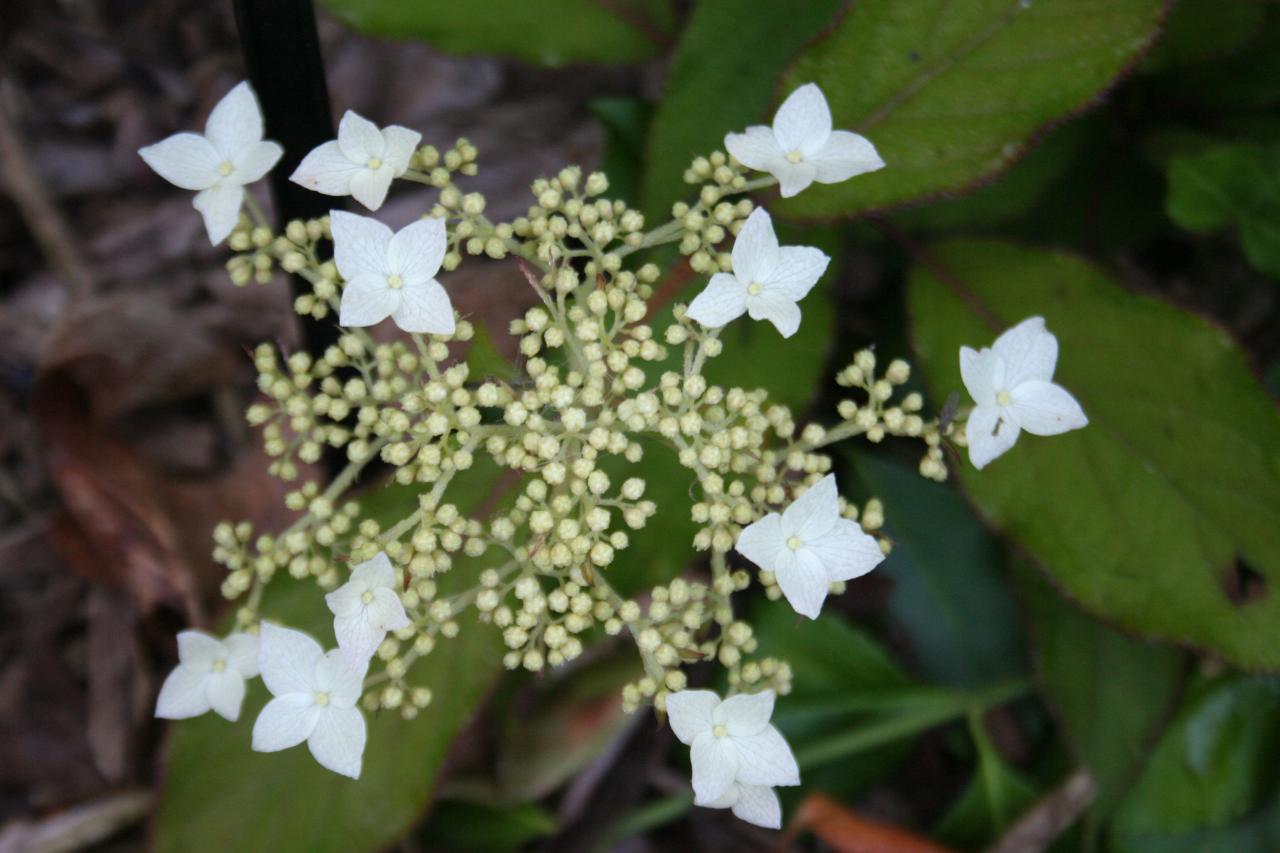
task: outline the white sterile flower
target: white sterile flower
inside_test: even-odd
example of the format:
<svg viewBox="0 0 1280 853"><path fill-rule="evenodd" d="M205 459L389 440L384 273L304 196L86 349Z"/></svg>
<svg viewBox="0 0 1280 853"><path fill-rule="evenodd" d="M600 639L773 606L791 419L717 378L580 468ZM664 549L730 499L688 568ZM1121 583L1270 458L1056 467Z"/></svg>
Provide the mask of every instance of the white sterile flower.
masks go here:
<svg viewBox="0 0 1280 853"><path fill-rule="evenodd" d="M666 711L673 731L680 740L691 747L692 783L697 805L722 807L719 802L727 796L735 782L745 786L787 786L800 784L799 770L790 748L776 728L769 724L775 697L772 690L732 696L722 701L716 693L704 690L685 690L670 694L666 701Z"/></svg>
<svg viewBox="0 0 1280 853"><path fill-rule="evenodd" d="M784 595L798 613L817 619L832 582L850 580L870 572L885 558L875 538L865 533L857 523L840 516L836 478L830 473L789 505L781 514L771 513L743 529L736 544L737 550L761 568L773 572Z"/></svg>
<svg viewBox="0 0 1280 853"><path fill-rule="evenodd" d="M1001 334L991 347L976 351L968 347L960 348L960 365L963 382L976 404L965 426L971 462L980 469L1013 446L1021 429L1044 437L1087 426L1088 419L1077 401L1065 389L1051 382L1058 357L1057 338L1046 329L1043 317L1031 317Z"/></svg>
<svg viewBox="0 0 1280 853"><path fill-rule="evenodd" d="M772 128L760 125L749 127L743 134L729 133L724 140L726 149L741 163L753 169L770 173L778 179L782 197L792 197L816 181L827 184L838 183L857 175L877 170L885 165L871 142L857 133L832 129L832 116L825 97L817 85L810 83L797 88L782 104L775 115Z"/></svg>
<svg viewBox="0 0 1280 853"><path fill-rule="evenodd" d="M736 782L730 786L726 794L714 802L704 804L711 808L731 808L734 815L749 823L766 828L777 829L781 828L781 806L777 795L773 788L766 786L746 785Z"/></svg>
<svg viewBox="0 0 1280 853"><path fill-rule="evenodd" d="M762 208L757 208L749 217L736 238L732 250L732 273L717 273L711 277L708 286L692 301L686 313L689 317L708 327L721 327L745 313L755 320L769 319L785 339L793 335L800 325L801 312L797 304L813 287L827 268L830 259L820 250L810 247L780 247L769 214Z"/></svg>
<svg viewBox="0 0 1280 853"><path fill-rule="evenodd" d="M202 215L209 239L215 245L226 239L237 223L245 192L244 186L260 179L271 170L283 154L283 148L274 141L263 141L263 120L255 94L246 81L233 88L214 108L207 119L204 135L189 132L179 133L139 150L140 155L155 172L181 188L198 191L192 204Z"/></svg>
<svg viewBox="0 0 1280 853"><path fill-rule="evenodd" d="M337 139L318 146L305 157L289 179L314 191L333 196L350 195L370 210L378 210L383 203L392 181L405 173L422 134L396 124L382 129L349 109L340 121Z"/></svg>
<svg viewBox="0 0 1280 853"><path fill-rule="evenodd" d="M443 219L421 219L393 234L390 228L375 219L333 210L330 215L336 266L345 280L340 307L340 325L351 327L375 325L390 316L406 332L452 334L455 328L454 312L448 296L434 276L439 271L446 249L446 227Z"/></svg>
<svg viewBox="0 0 1280 853"><path fill-rule="evenodd" d="M222 641L202 631L188 630L177 634L179 664L164 681L157 700L155 716L168 719L183 719L200 715L212 709L230 722L238 719L245 692L245 679L258 675L258 641L255 636L235 632Z"/></svg>
<svg viewBox="0 0 1280 853"><path fill-rule="evenodd" d="M263 681L274 697L263 709L255 722L252 737L254 751L272 752L295 746L305 741L316 760L327 769L352 778L359 778L367 733L364 717L356 706L362 692L368 661L352 666L338 650L325 651L308 634L263 622L259 658Z"/></svg>
<svg viewBox="0 0 1280 853"><path fill-rule="evenodd" d="M335 616L334 629L339 647L351 664L366 661L372 656L389 631L407 627L410 623L397 592L400 585L400 579L386 554L381 552L371 560L355 566L347 583L325 596L326 602Z"/></svg>

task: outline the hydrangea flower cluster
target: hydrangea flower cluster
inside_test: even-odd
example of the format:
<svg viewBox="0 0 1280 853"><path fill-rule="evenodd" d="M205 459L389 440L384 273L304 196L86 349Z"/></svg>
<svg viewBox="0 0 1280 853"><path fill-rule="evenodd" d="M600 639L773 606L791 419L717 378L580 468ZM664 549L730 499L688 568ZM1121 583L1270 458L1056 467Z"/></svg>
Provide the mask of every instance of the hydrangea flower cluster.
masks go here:
<svg viewBox="0 0 1280 853"><path fill-rule="evenodd" d="M306 743L320 765L358 778L368 733L363 711L387 710L411 719L431 702L431 688L410 678L415 663L477 621L497 628L505 645L504 665L536 672L575 659L600 633L633 641L645 672L621 694L628 710L651 704L690 747L696 801L767 827L782 821L774 787L800 783L795 758L769 718L791 681L787 663L761 654L752 626L735 613L733 596L755 583L805 617L817 618L826 599L878 565L889 550L878 500L857 506L842 499L826 447L844 439L900 436L923 441L922 475L945 480L944 448L967 446L977 468L1009 449L1020 430L1046 435L1085 425L1083 411L1052 379L1058 344L1036 317L1003 334L990 349L960 352L964 381L977 406L944 419L926 418L920 393L903 393L911 368L895 358L878 374L875 353L860 351L835 379L858 396L838 403L838 423L800 425L763 390L710 384L702 369L724 349L718 335L727 323L766 320L785 338L803 323L802 304L830 261L817 248L780 245L769 216L749 195L778 184L784 197L884 166L868 139L833 128L827 102L815 85L800 87L781 106L772 125L725 136L725 152L696 158L685 173L698 198L674 205L672 221L650 228L639 212L608 196L608 178L570 166L533 184L529 211L508 224L489 220L483 196L457 186L478 171L476 148L463 139L443 153L404 127L380 127L348 111L335 139L308 153L291 178L304 186L378 210L395 180L426 186L435 196L422 218L397 232L371 217L344 212L274 230L246 190L280 159L280 146L262 140L262 119L251 88L241 83L213 110L204 135L179 134L140 152L160 176L193 191L212 242L229 241L233 282L270 281L277 269L300 276L312 287L294 303L303 316L337 319L341 337L326 352L282 355L265 343L254 354L262 399L248 409L249 423L261 427L273 474L293 485L285 500L297 517L285 531L257 533L247 521L216 528L214 556L228 569L223 594L241 601L234 632L223 641L194 630L179 634L179 664L161 689L156 715L176 719L211 711L236 720L248 680L260 673L272 697L254 723L252 748L270 752ZM457 350L476 330L451 304L448 277L468 256L518 257L540 303L510 323L522 358L516 378L473 376ZM691 477L692 552L706 552L705 568L671 578L642 596L624 597L611 584L609 569L658 509L646 496L645 455L670 451ZM318 586L331 613L336 648L329 651L305 633L268 621L263 590L282 573ZM638 253L673 243L708 283L662 330L648 323L659 268ZM473 516L453 497L484 457L518 481L514 498ZM375 460L413 495L392 518L348 493ZM721 666L729 698L691 687L689 665L705 661ZM329 447L344 453L348 464L327 483L303 476Z"/></svg>

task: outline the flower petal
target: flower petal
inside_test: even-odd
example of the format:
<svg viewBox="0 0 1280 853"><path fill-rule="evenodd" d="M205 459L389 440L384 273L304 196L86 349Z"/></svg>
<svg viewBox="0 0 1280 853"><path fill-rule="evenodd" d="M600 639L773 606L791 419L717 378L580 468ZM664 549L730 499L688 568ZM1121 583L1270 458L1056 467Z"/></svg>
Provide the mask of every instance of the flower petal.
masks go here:
<svg viewBox="0 0 1280 853"><path fill-rule="evenodd" d="M350 184L350 193L357 201L371 211L380 209L387 195L393 176L392 169L384 167L374 170L367 168L362 168L353 175Z"/></svg>
<svg viewBox="0 0 1280 853"><path fill-rule="evenodd" d="M150 168L170 183L187 190L205 190L220 180L218 169L221 159L218 153L205 137L192 133L178 133L155 144L141 148L138 153Z"/></svg>
<svg viewBox="0 0 1280 853"><path fill-rule="evenodd" d="M243 150L263 140L263 119L255 93L248 82L244 81L229 91L212 110L206 122L205 135L223 160L234 161Z"/></svg>
<svg viewBox="0 0 1280 853"><path fill-rule="evenodd" d="M309 694L315 690L315 669L324 651L316 641L303 632L263 622L261 626L259 653L259 663L262 679L271 693L276 696L293 693Z"/></svg>
<svg viewBox="0 0 1280 853"><path fill-rule="evenodd" d="M997 391L1004 386L1004 368L1002 359L990 349L975 350L963 345L960 350L960 366L962 379L972 399L980 406L994 405Z"/></svg>
<svg viewBox="0 0 1280 853"><path fill-rule="evenodd" d="M177 634L178 657L181 663L197 672L208 672L215 661L225 659L227 651L220 640L205 632L197 630L184 630Z"/></svg>
<svg viewBox="0 0 1280 853"><path fill-rule="evenodd" d="M362 767L362 757L367 737L366 723L360 711L354 708L337 708L329 707L320 714L313 731L307 741L309 749L319 764L329 770L358 780Z"/></svg>
<svg viewBox="0 0 1280 853"><path fill-rule="evenodd" d="M706 288L692 301L687 310L688 317L709 328L720 328L742 315L746 309L746 291L744 285L733 275L725 273L716 273L711 278Z"/></svg>
<svg viewBox="0 0 1280 853"><path fill-rule="evenodd" d="M804 298L819 280L827 268L830 260L828 256L817 248L809 247L781 247L778 253L778 262L764 283L766 291L775 291L794 302Z"/></svg>
<svg viewBox="0 0 1280 853"><path fill-rule="evenodd" d="M731 696L720 703L713 715L713 720L726 726L730 736L737 738L759 734L768 724L774 708L775 694L771 689L758 692Z"/></svg>
<svg viewBox="0 0 1280 853"><path fill-rule="evenodd" d="M192 204L202 215L209 241L216 246L229 236L237 224L245 191L242 185L229 182L221 182L196 194Z"/></svg>
<svg viewBox="0 0 1280 853"><path fill-rule="evenodd" d="M377 325L398 309L402 301L402 292L391 288L385 276L370 272L365 272L348 279L343 289L340 303L339 324L348 327L359 327Z"/></svg>
<svg viewBox="0 0 1280 853"><path fill-rule="evenodd" d="M419 282L434 278L439 271L446 251L447 238L445 221L437 217L418 220L397 232L389 244L388 261L392 272L400 274L406 282Z"/></svg>
<svg viewBox="0 0 1280 853"><path fill-rule="evenodd" d="M1088 419L1079 404L1071 394L1059 385L1047 381L1031 380L1015 386L1011 392L1013 401L1008 409L1021 428L1035 435L1049 436L1084 427L1088 424Z"/></svg>
<svg viewBox="0 0 1280 853"><path fill-rule="evenodd" d="M295 746L307 740L314 730L321 711L313 702L310 693L289 693L277 697L268 702L255 721L252 734L252 750L260 752L274 752Z"/></svg>
<svg viewBox="0 0 1280 853"><path fill-rule="evenodd" d="M715 692L705 690L684 690L668 694L666 702L666 711L669 723L675 735L682 743L691 744L698 735L710 731L713 725L712 716L721 701Z"/></svg>
<svg viewBox="0 0 1280 853"><path fill-rule="evenodd" d="M969 456L972 463L976 468L981 469L1014 445L1021 428L1003 413L1001 407L980 405L970 413L966 427L966 437L969 449Z"/></svg>
<svg viewBox="0 0 1280 853"><path fill-rule="evenodd" d="M364 605L362 598L363 594L368 591L368 586L353 578L346 583L325 595L325 603L334 615L340 618L359 614L363 611ZM339 637L339 645L341 645L341 637Z"/></svg>
<svg viewBox="0 0 1280 853"><path fill-rule="evenodd" d="M385 140L379 128L373 123L351 110L347 110L340 121L337 142L341 150L352 162L363 165L373 158L382 158L385 150Z"/></svg>
<svg viewBox="0 0 1280 853"><path fill-rule="evenodd" d="M852 132L839 130L832 132L825 145L818 151L806 158L816 169L815 177L818 182L827 184L838 183L858 175L878 170L885 165L872 143L864 137Z"/></svg>
<svg viewBox="0 0 1280 853"><path fill-rule="evenodd" d="M1048 381L1052 379L1058 356L1058 345L1056 337L1046 329L1044 319L1038 316L1029 318L1001 334L990 348L1003 359L1005 367L1004 387L1011 389L1024 382L1031 380Z"/></svg>
<svg viewBox="0 0 1280 853"><path fill-rule="evenodd" d="M740 757L737 778L742 785L786 786L798 785L800 781L798 765L788 744L775 727L771 725L756 735L732 739Z"/></svg>
<svg viewBox="0 0 1280 853"><path fill-rule="evenodd" d="M351 574L351 579L364 591L378 586L400 589L401 585L401 578L397 573L388 556L385 552L380 552L371 559L354 567Z"/></svg>
<svg viewBox="0 0 1280 853"><path fill-rule="evenodd" d="M354 665L369 661L386 635L386 630L373 624L368 617L367 607L362 606L352 612L336 616L334 620L334 632L340 650L349 664Z"/></svg>
<svg viewBox="0 0 1280 853"><path fill-rule="evenodd" d="M779 179L780 195L784 198L793 197L811 185L816 178L817 168L813 163L806 161L793 164L784 160L772 173Z"/></svg>
<svg viewBox="0 0 1280 853"><path fill-rule="evenodd" d="M381 130L385 145L382 157L384 164L389 165L397 177L406 172L413 154L421 140L421 133L395 124Z"/></svg>
<svg viewBox="0 0 1280 853"><path fill-rule="evenodd" d="M691 747L692 783L695 794L695 803L699 805L714 802L724 796L738 775L740 756L733 739L726 737L718 738L710 731L705 731L694 738Z"/></svg>
<svg viewBox="0 0 1280 853"><path fill-rule="evenodd" d="M329 694L329 707L351 707L358 701L363 691L363 684L368 665L368 657L353 662L349 660L338 650L330 650L320 659L315 668L315 683L318 690Z"/></svg>
<svg viewBox="0 0 1280 853"><path fill-rule="evenodd" d="M773 124L773 132L783 152L798 151L807 158L822 150L827 142L832 130L832 117L826 98L816 84L810 83L799 87L789 95L776 113Z"/></svg>
<svg viewBox="0 0 1280 853"><path fill-rule="evenodd" d="M447 294L438 281L433 278L422 282L407 283L401 290L401 303L392 315L397 325L406 332L452 335L456 328L453 308Z"/></svg>
<svg viewBox="0 0 1280 853"><path fill-rule="evenodd" d="M745 527L739 535L735 549L762 569L772 570L779 550L785 546L781 523L782 517L776 513L771 513Z"/></svg>
<svg viewBox="0 0 1280 853"><path fill-rule="evenodd" d="M750 215L736 237L732 250L732 263L734 275L745 286L754 282L765 283L779 262L779 245L768 211L758 206Z"/></svg>
<svg viewBox="0 0 1280 853"><path fill-rule="evenodd" d="M209 674L196 671L181 663L166 678L158 695L155 712L155 717L167 719L184 719L201 715L211 708L204 684Z"/></svg>
<svg viewBox="0 0 1280 853"><path fill-rule="evenodd" d="M730 133L725 135L724 142L726 150L743 165L755 170L772 173L778 165L785 162L785 153L781 148L771 128L759 125L748 127L744 133Z"/></svg>
<svg viewBox="0 0 1280 853"><path fill-rule="evenodd" d="M234 722L238 720L245 691L245 683L243 677L235 670L227 669L220 672L211 673L206 682L205 689L209 705L218 714L229 721Z"/></svg>
<svg viewBox="0 0 1280 853"><path fill-rule="evenodd" d="M829 577L816 556L805 549L795 551L785 548L780 550L773 570L779 586L790 604L796 612L812 619L817 619L829 590Z"/></svg>
<svg viewBox="0 0 1280 853"><path fill-rule="evenodd" d="M243 677L248 678L257 676L259 672L259 637L246 633L233 633L223 641L228 651L227 664Z"/></svg>
<svg viewBox="0 0 1280 853"><path fill-rule="evenodd" d="M380 587L373 590L373 601L367 606L366 617L371 625L385 631L394 631L407 627L410 623L402 602L398 594L388 587Z"/></svg>
<svg viewBox="0 0 1280 853"><path fill-rule="evenodd" d="M781 294L766 291L756 296L748 296L746 301L748 314L754 320L768 319L785 339L794 335L798 329L801 321L801 311L796 302Z"/></svg>
<svg viewBox="0 0 1280 853"><path fill-rule="evenodd" d="M349 195L351 191L351 181L357 173L363 170L364 166L353 163L343 154L336 141L329 141L318 146L308 153L290 177L291 181L314 191L331 196L342 196Z"/></svg>
<svg viewBox="0 0 1280 853"><path fill-rule="evenodd" d="M391 272L388 263L388 250L393 235L389 227L372 218L335 210L330 213L331 231L334 243L334 260L342 276L349 281L362 273L374 273L386 278Z"/></svg>
<svg viewBox="0 0 1280 853"><path fill-rule="evenodd" d="M272 169L283 155L283 148L277 143L270 141L261 141L246 147L233 161L234 168L233 177L234 181L243 185L255 182L260 179Z"/></svg>
<svg viewBox="0 0 1280 853"><path fill-rule="evenodd" d="M807 544L810 540L823 536L832 529L839 517L839 500L838 487L834 474L828 474L810 487L784 510L782 517L782 526L787 536L794 533Z"/></svg>
<svg viewBox="0 0 1280 853"><path fill-rule="evenodd" d="M821 537L805 543L805 549L813 553L823 565L830 581L847 581L867 574L882 562L885 556L875 538L865 533L856 522L840 517L831 529Z"/></svg>
<svg viewBox="0 0 1280 853"><path fill-rule="evenodd" d="M740 819L752 824L766 828L777 829L781 828L781 808L777 794L771 787L760 785L748 785L738 784L738 796L732 806L732 813Z"/></svg>

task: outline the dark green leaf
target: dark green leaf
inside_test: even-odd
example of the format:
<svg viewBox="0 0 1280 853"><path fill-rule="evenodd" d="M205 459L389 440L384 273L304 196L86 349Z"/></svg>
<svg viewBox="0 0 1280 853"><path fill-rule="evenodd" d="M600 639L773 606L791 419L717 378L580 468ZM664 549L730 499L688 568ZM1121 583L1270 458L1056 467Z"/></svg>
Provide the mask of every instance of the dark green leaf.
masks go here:
<svg viewBox="0 0 1280 853"><path fill-rule="evenodd" d="M529 804L513 805L501 808L465 802L447 801L437 804L429 821L419 834L428 850L473 851L480 853L502 853L523 849L529 844L554 833L557 827L556 818L540 806Z"/></svg>
<svg viewBox="0 0 1280 853"><path fill-rule="evenodd" d="M932 266L919 265L912 273L909 300L919 356L931 388L940 395L962 388L957 355L960 345L987 346L999 331L1027 317L1042 314L1060 341L1061 355L1055 379L1077 396L1090 418L1089 427L1050 439L1024 435L1009 453L979 473L966 460L957 466L960 481L983 515L1028 550L1064 590L1090 611L1140 634L1211 647L1242 667L1275 668L1280 660L1280 536L1280 414L1251 373L1242 353L1222 330L1162 302L1125 291L1103 273L1073 257L991 242L957 241L930 248Z"/></svg>
<svg viewBox="0 0 1280 853"><path fill-rule="evenodd" d="M484 3L448 2L441 0L321 0L326 8L355 28L375 36L422 39L446 52L465 54L501 54L552 67L574 62L621 63L647 59L661 54L671 36L673 21L669 0L620 0L606 4L589 0L488 0Z"/></svg>
<svg viewBox="0 0 1280 853"><path fill-rule="evenodd" d="M1224 3L1219 0L1179 0L1174 4L1162 36L1143 62L1142 71L1156 73L1176 67L1191 66L1232 54L1260 37L1267 14L1266 4L1259 2Z"/></svg>
<svg viewBox="0 0 1280 853"><path fill-rule="evenodd" d="M874 143L888 166L880 171L834 185L814 185L796 197L776 204L779 213L807 217L845 216L879 209L943 192L960 191L1018 161L1042 127L1088 107L1138 58L1157 33L1166 5L1160 0L963 0L903 3L898 0L864 0L850 5L848 13L827 36L804 52L785 78L784 92L811 80L824 88L837 126L863 133Z"/></svg>
<svg viewBox="0 0 1280 853"><path fill-rule="evenodd" d="M978 759L973 775L960 796L952 805L935 829L933 835L942 842L959 849L982 849L999 836L1035 801L1037 794L1035 787L1004 761L979 726L976 717L971 717L970 729L974 736Z"/></svg>
<svg viewBox="0 0 1280 853"><path fill-rule="evenodd" d="M600 122L605 132L605 149L601 169L609 176L610 198L620 199L635 207L640 207L640 185L644 168L644 146L653 112L653 105L635 98L610 97L593 99L587 106Z"/></svg>

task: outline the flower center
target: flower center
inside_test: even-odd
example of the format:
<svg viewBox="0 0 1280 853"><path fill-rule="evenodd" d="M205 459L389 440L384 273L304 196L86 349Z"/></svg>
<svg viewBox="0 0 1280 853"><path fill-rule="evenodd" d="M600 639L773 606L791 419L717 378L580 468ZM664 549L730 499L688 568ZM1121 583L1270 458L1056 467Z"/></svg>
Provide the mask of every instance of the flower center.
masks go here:
<svg viewBox="0 0 1280 853"><path fill-rule="evenodd" d="M365 591L361 596L361 600L365 605L370 604L374 599L374 595L372 591Z"/></svg>
<svg viewBox="0 0 1280 853"><path fill-rule="evenodd" d="M403 287L404 283L402 277L398 274L393 274L387 277L387 283L391 289L399 289Z"/></svg>
<svg viewBox="0 0 1280 853"><path fill-rule="evenodd" d="M723 738L728 734L726 725L718 724L713 727L713 735L717 738Z"/></svg>
<svg viewBox="0 0 1280 853"><path fill-rule="evenodd" d="M384 162L380 158L375 156L369 159L366 164L367 168L371 170L375 170L380 169Z"/></svg>
<svg viewBox="0 0 1280 853"><path fill-rule="evenodd" d="M329 704L329 693L317 691L313 695L313 701L316 706L325 707Z"/></svg>
<svg viewBox="0 0 1280 853"><path fill-rule="evenodd" d="M792 535L785 541L788 548L794 551L799 549L803 544L801 538L796 535Z"/></svg>
<svg viewBox="0 0 1280 853"><path fill-rule="evenodd" d="M996 399L997 405L1004 407L1009 405L1012 401L1012 396L1008 390L1001 390L996 395Z"/></svg>
<svg viewBox="0 0 1280 853"><path fill-rule="evenodd" d="M229 160L223 160L217 168L219 175L223 177L229 176L234 170L234 166Z"/></svg>
<svg viewBox="0 0 1280 853"><path fill-rule="evenodd" d="M212 665L212 671L216 673L224 671L226 668L226 660L215 660Z"/></svg>
<svg viewBox="0 0 1280 853"><path fill-rule="evenodd" d="M747 288L747 293L752 296L758 296L763 290L763 286L757 282L751 282Z"/></svg>
<svg viewBox="0 0 1280 853"><path fill-rule="evenodd" d="M803 154L797 149L793 149L786 154L786 158L789 163L796 164L803 160Z"/></svg>

